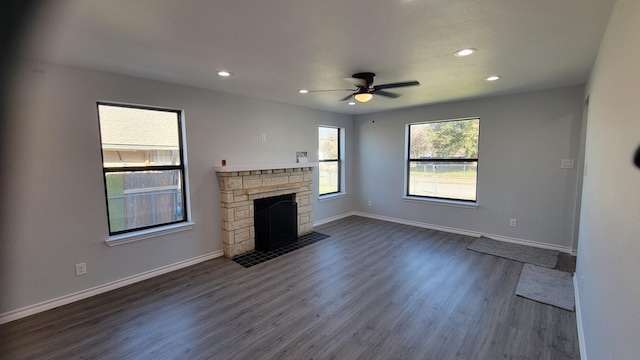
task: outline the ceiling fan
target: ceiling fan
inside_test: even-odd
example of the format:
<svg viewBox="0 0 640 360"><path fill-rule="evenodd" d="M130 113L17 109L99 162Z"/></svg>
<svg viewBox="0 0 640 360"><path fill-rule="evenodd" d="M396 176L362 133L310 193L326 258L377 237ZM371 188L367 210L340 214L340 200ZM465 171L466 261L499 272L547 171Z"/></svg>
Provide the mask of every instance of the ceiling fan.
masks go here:
<svg viewBox="0 0 640 360"><path fill-rule="evenodd" d="M367 102L372 99L374 95L378 95L391 98L397 98L401 95L384 90L387 89L421 85L418 81L415 80L411 81L373 85L375 74L370 72L362 72L353 74L351 78L346 78L345 80L354 82L355 89L325 90L307 91L309 92L332 91L351 91L353 92L339 101L346 101L352 98L360 102Z"/></svg>

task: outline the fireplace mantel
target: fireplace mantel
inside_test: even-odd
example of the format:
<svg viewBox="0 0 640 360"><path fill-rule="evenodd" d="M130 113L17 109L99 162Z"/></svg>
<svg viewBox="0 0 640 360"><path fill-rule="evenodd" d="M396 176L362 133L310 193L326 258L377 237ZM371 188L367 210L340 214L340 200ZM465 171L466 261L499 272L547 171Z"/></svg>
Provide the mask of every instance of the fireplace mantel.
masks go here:
<svg viewBox="0 0 640 360"><path fill-rule="evenodd" d="M250 171L266 170L279 169L290 169L310 167L317 167L319 163L280 163L278 164L255 164L243 165L221 166L215 166L214 169L217 172L227 172Z"/></svg>

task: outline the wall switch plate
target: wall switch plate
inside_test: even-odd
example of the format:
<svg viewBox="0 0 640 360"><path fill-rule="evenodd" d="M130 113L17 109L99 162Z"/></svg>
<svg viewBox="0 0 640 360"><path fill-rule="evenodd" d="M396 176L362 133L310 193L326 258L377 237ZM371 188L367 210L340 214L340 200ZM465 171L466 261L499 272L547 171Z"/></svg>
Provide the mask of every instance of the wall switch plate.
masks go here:
<svg viewBox="0 0 640 360"><path fill-rule="evenodd" d="M261 135L261 139L262 141L266 141L267 139L267 137L265 133L262 133Z"/></svg>
<svg viewBox="0 0 640 360"><path fill-rule="evenodd" d="M76 277L77 276L78 276L87 274L87 268L86 263L77 263L79 264L75 264Z"/></svg>
<svg viewBox="0 0 640 360"><path fill-rule="evenodd" d="M562 159L561 162L561 168L568 169L574 168L574 160L570 159Z"/></svg>
<svg viewBox="0 0 640 360"><path fill-rule="evenodd" d="M369 202L367 203L370 208L372 206L372 202L371 201L367 201Z"/></svg>
<svg viewBox="0 0 640 360"><path fill-rule="evenodd" d="M509 224L510 227L516 227L517 221L516 219L510 219Z"/></svg>

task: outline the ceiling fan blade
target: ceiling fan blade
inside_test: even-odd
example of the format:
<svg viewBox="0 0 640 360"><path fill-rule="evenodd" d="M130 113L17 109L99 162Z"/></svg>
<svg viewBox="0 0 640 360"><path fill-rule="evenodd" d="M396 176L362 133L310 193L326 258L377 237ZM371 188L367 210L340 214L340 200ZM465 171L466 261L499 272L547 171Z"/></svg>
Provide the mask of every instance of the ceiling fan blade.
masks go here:
<svg viewBox="0 0 640 360"><path fill-rule="evenodd" d="M328 89L324 90L308 90L308 93L322 92L326 92L343 91L357 91L354 89Z"/></svg>
<svg viewBox="0 0 640 360"><path fill-rule="evenodd" d="M350 94L347 96L339 100L342 101L346 101L352 98L354 94L352 94L354 93Z"/></svg>
<svg viewBox="0 0 640 360"><path fill-rule="evenodd" d="M400 94L397 94L385 91L379 90L375 90L371 92L373 94L387 97L392 98L397 98L401 96Z"/></svg>
<svg viewBox="0 0 640 360"><path fill-rule="evenodd" d="M373 89L376 90L404 87L420 85L419 81L413 80L415 81L400 82L396 83L392 83L377 85L373 86Z"/></svg>

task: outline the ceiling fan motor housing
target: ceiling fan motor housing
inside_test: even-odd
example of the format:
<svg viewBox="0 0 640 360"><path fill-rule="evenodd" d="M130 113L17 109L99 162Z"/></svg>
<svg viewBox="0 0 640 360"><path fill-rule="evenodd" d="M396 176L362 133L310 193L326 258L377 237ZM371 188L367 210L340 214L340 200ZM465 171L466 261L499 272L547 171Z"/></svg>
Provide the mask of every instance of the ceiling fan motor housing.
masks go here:
<svg viewBox="0 0 640 360"><path fill-rule="evenodd" d="M375 73L367 72L361 72L352 75L352 78L364 80L365 84L355 84L359 87L362 91L362 88L368 89L373 82L375 77Z"/></svg>

